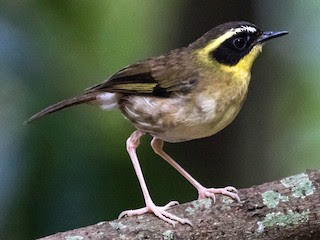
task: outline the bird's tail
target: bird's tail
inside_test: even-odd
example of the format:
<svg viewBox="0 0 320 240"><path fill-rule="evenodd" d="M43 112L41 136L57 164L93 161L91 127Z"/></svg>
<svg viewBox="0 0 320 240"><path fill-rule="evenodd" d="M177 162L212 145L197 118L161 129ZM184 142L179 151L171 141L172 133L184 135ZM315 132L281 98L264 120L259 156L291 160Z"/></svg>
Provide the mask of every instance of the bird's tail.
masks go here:
<svg viewBox="0 0 320 240"><path fill-rule="evenodd" d="M98 94L96 93L98 92L90 92L82 95L67 99L59 102L46 108L35 114L26 121L25 122L26 124L39 118L51 113L61 110L66 108L84 103L87 103L96 100Z"/></svg>

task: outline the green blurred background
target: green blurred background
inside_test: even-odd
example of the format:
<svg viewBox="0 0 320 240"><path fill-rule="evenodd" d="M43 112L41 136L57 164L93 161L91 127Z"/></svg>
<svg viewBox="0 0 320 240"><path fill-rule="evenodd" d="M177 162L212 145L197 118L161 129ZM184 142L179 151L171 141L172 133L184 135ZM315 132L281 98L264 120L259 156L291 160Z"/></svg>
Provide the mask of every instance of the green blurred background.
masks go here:
<svg viewBox="0 0 320 240"><path fill-rule="evenodd" d="M95 223L116 218L122 210L144 206L144 202L135 174L125 148L125 141L134 129L121 115L119 111L103 112L97 108L84 105L46 117L30 125L21 124L32 114L44 107L62 99L81 93L83 89L100 82L114 72L135 61L160 54L174 48L185 46L216 25L230 20L246 20L254 23L266 30L288 30L290 35L268 43L263 53L254 64L251 85L246 103L236 120L226 129L210 138L175 144L166 144L165 149L200 182L207 186L220 186L233 185L240 188L272 180L300 172L306 169L319 167L320 141L320 70L319 66L320 46L320 2L315 0L305 1L255 1L139 0L92 0L1 0L0 5L0 213L0 239L30 239ZM151 151L149 144L151 137L144 137L138 152L151 195L157 204L166 204L169 200L190 201L197 197L197 193L189 183Z"/></svg>

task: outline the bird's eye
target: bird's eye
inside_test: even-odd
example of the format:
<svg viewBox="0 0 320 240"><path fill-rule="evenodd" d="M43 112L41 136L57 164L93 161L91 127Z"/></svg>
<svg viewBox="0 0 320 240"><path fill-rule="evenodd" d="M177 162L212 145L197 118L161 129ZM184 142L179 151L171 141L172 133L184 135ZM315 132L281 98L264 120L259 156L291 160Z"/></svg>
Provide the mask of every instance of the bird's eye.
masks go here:
<svg viewBox="0 0 320 240"><path fill-rule="evenodd" d="M235 48L239 50L243 50L246 46L247 42L247 39L240 37L241 38L237 38L233 40L233 44Z"/></svg>

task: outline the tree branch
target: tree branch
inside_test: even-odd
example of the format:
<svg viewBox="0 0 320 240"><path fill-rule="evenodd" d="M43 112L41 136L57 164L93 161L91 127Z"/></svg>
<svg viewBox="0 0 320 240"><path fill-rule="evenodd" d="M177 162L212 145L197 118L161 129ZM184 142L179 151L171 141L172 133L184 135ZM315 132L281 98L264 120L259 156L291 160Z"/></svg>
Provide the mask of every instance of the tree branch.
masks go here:
<svg viewBox="0 0 320 240"><path fill-rule="evenodd" d="M225 196L217 196L217 201L214 205L211 199L203 199L183 204L172 208L169 211L181 217L187 218L193 223L193 227L186 225L177 224L175 228L157 218L151 214L147 214L137 217L130 217L118 220L107 222L103 222L90 226L52 235L41 239L42 240L56 240L61 239L65 240L110 239L164 239L168 240L175 239L320 239L320 169L316 170L311 170L301 174L246 189L242 189L238 192L243 203L238 203Z"/></svg>

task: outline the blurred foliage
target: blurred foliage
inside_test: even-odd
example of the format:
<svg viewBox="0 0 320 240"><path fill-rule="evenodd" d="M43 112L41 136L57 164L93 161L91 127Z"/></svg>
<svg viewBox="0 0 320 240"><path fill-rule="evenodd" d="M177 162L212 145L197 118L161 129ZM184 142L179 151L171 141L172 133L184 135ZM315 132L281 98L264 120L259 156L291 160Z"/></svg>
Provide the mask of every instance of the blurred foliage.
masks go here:
<svg viewBox="0 0 320 240"><path fill-rule="evenodd" d="M319 22L320 4L316 1L253 1L139 0L134 1L122 0L113 1L101 0L40 0L1 0L0 5L0 153L0 239L30 239L115 218L124 209L141 207L144 203L136 177L125 149L125 141L134 129L121 115L119 111L103 112L96 107L82 106L44 118L28 126L22 124L31 114L46 106L64 98L79 94L83 89L100 82L119 69L138 60L158 55L172 49L186 45L217 24L232 20L249 20L267 30L289 30L291 35L268 44L254 66L252 80L248 97L243 109L236 120L226 129L210 138L165 146L169 153L203 184L210 186L233 185L237 187L243 187L278 178L311 168L319 167L320 113L318 106L320 95L318 57L320 53L319 41L320 37ZM138 152L149 189L156 203L165 205L169 200L190 201L196 197L196 191L178 173L153 153L149 146L150 137L145 137Z"/></svg>

